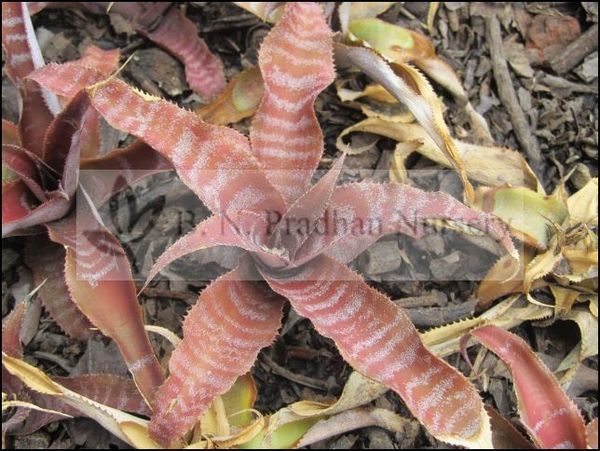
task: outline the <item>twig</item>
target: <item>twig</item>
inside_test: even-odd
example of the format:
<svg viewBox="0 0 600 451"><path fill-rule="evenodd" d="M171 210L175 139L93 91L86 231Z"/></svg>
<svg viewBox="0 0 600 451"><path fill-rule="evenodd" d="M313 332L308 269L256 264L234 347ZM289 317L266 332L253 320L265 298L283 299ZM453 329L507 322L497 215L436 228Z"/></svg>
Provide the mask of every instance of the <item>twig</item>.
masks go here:
<svg viewBox="0 0 600 451"><path fill-rule="evenodd" d="M276 374L289 380L310 388L324 391L328 391L329 386L326 382L299 374L294 373L279 365L269 357L263 354L261 358L268 367Z"/></svg>
<svg viewBox="0 0 600 451"><path fill-rule="evenodd" d="M154 298L164 298L181 300L187 303L194 302L192 301L198 297L198 295L192 292L177 291L167 290L160 289L147 287L141 294L147 297Z"/></svg>
<svg viewBox="0 0 600 451"><path fill-rule="evenodd" d="M410 308L408 309L416 308L436 306L445 306L448 301L446 295L442 292L435 290L429 293L424 295L418 296L407 297L395 300L393 301L402 308Z"/></svg>
<svg viewBox="0 0 600 451"><path fill-rule="evenodd" d="M73 370L73 368L67 360L57 355L46 352L40 351L34 351L33 354L34 357L52 362L56 364L66 371L70 374Z"/></svg>
<svg viewBox="0 0 600 451"><path fill-rule="evenodd" d="M549 74L544 74L540 81L542 83L550 87L558 88L569 89L574 92L591 93L598 93L598 87L596 86L577 83L572 82L561 77L554 76Z"/></svg>
<svg viewBox="0 0 600 451"><path fill-rule="evenodd" d="M550 65L556 74L560 75L566 73L576 66L583 59L598 48L598 24L595 24L577 39L570 44L557 56L550 62Z"/></svg>
<svg viewBox="0 0 600 451"><path fill-rule="evenodd" d="M496 16L485 17L486 29L486 35L491 56L493 73L497 86L499 98L509 114L517 139L528 156L534 170L540 175L542 162L542 158L536 138L532 133L524 113L520 106L512 81L503 49L503 45L499 21Z"/></svg>

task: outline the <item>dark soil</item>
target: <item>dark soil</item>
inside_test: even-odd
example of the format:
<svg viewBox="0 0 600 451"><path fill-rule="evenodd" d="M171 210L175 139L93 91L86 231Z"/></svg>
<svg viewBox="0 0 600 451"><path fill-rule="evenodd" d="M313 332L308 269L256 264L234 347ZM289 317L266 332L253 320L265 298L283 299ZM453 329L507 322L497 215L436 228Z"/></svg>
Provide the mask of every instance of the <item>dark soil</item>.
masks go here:
<svg viewBox="0 0 600 451"><path fill-rule="evenodd" d="M554 74L547 60L535 63L518 61L514 52L509 55L513 87L543 156L539 177L550 191L565 174L575 171L566 186L572 191L580 188L592 177L597 176L598 136L597 50L562 76ZM412 318L421 329L474 314L473 295L477 280L497 257L456 234L428 236L417 242L401 235L387 237L353 263L373 285L395 299L412 298ZM135 52L137 56L120 74L131 83L192 109L200 105L199 98L187 86L181 64L113 15L97 16L78 10L55 9L42 11L34 17L46 61L63 62L77 58L85 47L92 43L105 48L122 48L124 58ZM270 348L263 350L253 369L259 395L255 408L268 414L299 399L322 400L338 397L351 370L340 356L332 342L316 333L309 321L287 310L282 334ZM209 214L193 194L172 174L160 174L118 195L103 213L130 255L136 279L141 283L151 264L164 249ZM520 149L508 111L499 98L488 49L483 19L478 4L454 3L439 8L432 37L438 51L457 71L475 108L485 116L497 144ZM147 320L181 334L181 318L205 284L232 267L236 257L234 253L206 252L191 255L171 265L141 298ZM258 46L270 27L233 4L194 2L181 6L197 25L209 47L223 59L228 78L256 62ZM126 374L126 369L109 341L97 335L84 344L67 338L45 312L28 326L31 338L25 351L28 361L55 375L111 369ZM575 3L517 3L497 11L505 45L522 49L532 20L538 15L562 15L574 18L584 32L598 20L590 7ZM9 439L8 447L57 448L126 446L89 420L77 419L55 423L29 436ZM357 448L444 447L416 424L397 435L373 427L344 434L312 447ZM23 261L24 237L2 240L2 316L6 315L15 303L33 288L32 276ZM558 322L544 327L528 324L515 330L549 361L557 363L579 340L579 331L572 323ZM343 129L364 118L361 113L341 103L332 85L317 100L317 110L326 140L323 168L337 152L334 141ZM516 402L507 373L490 354L484 364L489 376L487 397L503 414L514 418ZM586 361L587 371L577 380L570 394L588 417L597 417L597 357ZM366 153L348 158L345 177L355 178L356 169L379 170L388 170L393 142L382 138ZM442 189L452 192L461 186L453 174L437 175L434 164L420 157L410 161L413 168L422 169L420 182L428 190ZM421 23L426 21L427 2L393 6L383 18L424 32ZM469 141L469 124L463 111L441 87L434 85L447 106L446 120L455 136ZM3 72L2 117L15 121L17 114L16 93ZM375 403L410 416L399 397L390 392ZM165 341L152 337L165 363L171 348ZM399 258L398 248L410 257L416 280L409 276L408 265ZM449 361L466 371L466 365L455 355ZM247 133L249 121L235 124L236 128Z"/></svg>

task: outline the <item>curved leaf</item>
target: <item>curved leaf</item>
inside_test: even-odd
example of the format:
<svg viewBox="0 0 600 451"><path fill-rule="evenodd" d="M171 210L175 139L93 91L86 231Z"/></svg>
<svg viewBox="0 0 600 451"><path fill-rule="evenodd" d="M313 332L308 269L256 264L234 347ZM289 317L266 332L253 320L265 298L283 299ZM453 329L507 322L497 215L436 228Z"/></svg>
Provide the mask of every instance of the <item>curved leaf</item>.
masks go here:
<svg viewBox="0 0 600 451"><path fill-rule="evenodd" d="M499 356L507 365L512 374L518 401L521 420L537 443L544 448L585 448L587 443L584 422L577 408L561 388L555 377L520 337L495 326L490 325L477 328L471 332L476 339Z"/></svg>
<svg viewBox="0 0 600 451"><path fill-rule="evenodd" d="M66 254L63 246L54 243L45 237L35 237L27 241L25 252L25 262L32 270L35 284L39 285L45 281L39 291L39 296L45 308L51 316L68 335L79 340L84 340L88 338L92 325L72 300L63 274Z"/></svg>
<svg viewBox="0 0 600 451"><path fill-rule="evenodd" d="M138 94L120 80L111 80L88 89L93 105L112 126L139 137L172 162L183 182L215 213L246 210L262 213L270 210L283 211L283 201L253 157L247 139L234 130L204 123L194 114L165 101Z"/></svg>
<svg viewBox="0 0 600 451"><path fill-rule="evenodd" d="M64 220L49 226L51 240L62 243L66 248L65 278L72 298L79 308L102 333L115 340L134 379L145 399L151 404L157 389L165 378L147 336L128 261L120 244L104 227L97 223L91 212L85 210L85 202L79 202L82 208L77 217L73 214Z"/></svg>
<svg viewBox="0 0 600 451"><path fill-rule="evenodd" d="M287 261L280 256L263 250L268 224L262 217L250 212L239 212L234 218L226 215L213 216L198 224L192 231L180 238L164 252L154 264L149 272L145 286L163 269L174 261L193 252L215 246L234 246L259 254L263 260L275 265L283 266Z"/></svg>
<svg viewBox="0 0 600 451"><path fill-rule="evenodd" d="M155 412L150 425L151 437L167 446L184 435L210 406L214 398L225 393L239 376L247 372L253 364L260 349L272 343L281 322L282 300L268 291L262 283L249 280L246 271L252 270L247 266L241 266L212 283L200 295L197 302L187 315L183 325L184 339L173 353L169 363L170 375L165 383L158 391L155 402Z"/></svg>
<svg viewBox="0 0 600 451"><path fill-rule="evenodd" d="M323 148L323 136L314 112L314 102L318 94L333 81L335 75L332 58L332 38L320 6L314 3L290 3L286 4L283 16L262 43L259 54L259 64L265 88L261 103L253 120L250 137L254 154L267 171L272 182L290 204L309 187L313 172L320 160Z"/></svg>
<svg viewBox="0 0 600 451"><path fill-rule="evenodd" d="M536 190L540 184L532 170L519 152L508 148L493 146L481 146L454 139L458 154L464 164L468 177L487 186L500 186L508 184L514 187L523 186ZM347 134L358 131L379 134L403 143L408 143L414 141L418 143L415 151L433 161L449 168L452 164L423 127L417 124L397 123L377 118L368 118L347 128L338 136L337 145L340 150L346 147L342 140Z"/></svg>
<svg viewBox="0 0 600 451"><path fill-rule="evenodd" d="M348 46L337 43L335 49L336 62L343 67L349 67L356 66L388 90L396 99L405 104L417 120L425 129L457 171L464 185L466 198L469 203L473 200L474 194L472 186L468 179L465 169L454 142L444 121L440 102L430 85L416 68L401 62L391 65L371 49Z"/></svg>
<svg viewBox="0 0 600 451"><path fill-rule="evenodd" d="M178 8L170 10L162 19L157 28L153 31L139 30L148 37L174 55L185 64L186 79L191 88L207 99L211 99L220 93L225 87L226 82L223 70L223 65L219 58L212 53L204 41L198 37L198 31L194 23L185 16Z"/></svg>
<svg viewBox="0 0 600 451"><path fill-rule="evenodd" d="M381 184L362 182L342 185L334 190L328 209L324 216L324 233L314 233L298 253L296 263L300 264L323 252L340 261L347 262L352 260L382 236L392 233L403 233L416 238L422 235L427 220L435 219L461 223L482 231L499 241L512 257L518 261L519 257L511 238L505 226L490 215L471 209L447 194L442 192L430 193L409 186L393 183Z"/></svg>
<svg viewBox="0 0 600 451"><path fill-rule="evenodd" d="M43 394L57 397L61 401L80 411L85 415L95 420L114 435L134 447L145 448L152 447L156 448L157 444L150 440L147 433L147 421L140 418L94 401L67 388L49 378L45 373L23 361L3 354L3 363L11 373L17 377L29 388ZM132 434L131 428L135 428L136 433Z"/></svg>
<svg viewBox="0 0 600 451"><path fill-rule="evenodd" d="M422 342L419 334L407 315L384 295L369 287L360 276L335 260L323 256L304 266L301 271L288 278L276 278L268 274L264 274L267 281L274 291L286 297L300 314L310 319L320 333L333 339L344 359L360 372L396 391L419 421L438 439L453 444L470 447L492 446L489 421L481 400L475 388L456 370L430 352Z"/></svg>
<svg viewBox="0 0 600 451"><path fill-rule="evenodd" d="M254 66L239 72L231 79L226 88L216 99L209 104L200 108L195 111L198 116L207 122L217 125L226 125L230 123L235 123L254 114L259 106L264 90L262 78L258 67Z"/></svg>

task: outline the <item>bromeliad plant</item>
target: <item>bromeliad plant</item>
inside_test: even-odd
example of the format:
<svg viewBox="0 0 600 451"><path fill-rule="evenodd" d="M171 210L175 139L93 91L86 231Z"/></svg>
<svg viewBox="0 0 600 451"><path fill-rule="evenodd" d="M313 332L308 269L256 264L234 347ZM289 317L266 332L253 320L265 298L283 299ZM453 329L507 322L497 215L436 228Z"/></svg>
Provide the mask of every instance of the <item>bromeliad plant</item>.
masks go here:
<svg viewBox="0 0 600 451"><path fill-rule="evenodd" d="M128 262L120 243L99 221L94 202L100 204L131 182L170 166L145 143L138 141L127 147L102 154L99 129L99 118L82 87L103 80L116 68L120 52L89 48L81 60L59 65L44 66L25 3L3 3L2 43L7 56L6 70L18 87L22 98L19 126L3 121L3 170L3 199L2 226L3 236L29 234L40 234L34 238L30 238L26 260L32 269L35 281L39 284L48 279L42 286L39 293L44 305L51 315L68 334L78 339L87 338L92 323L105 334L116 341L142 395L149 400L164 377L146 334ZM102 179L92 177L84 189L79 172L86 169L93 173L98 170L111 169L119 172L121 179L104 185ZM42 86L46 83L61 86L56 92L66 105L62 111L57 98ZM116 315L125 322L114 321L111 315ZM76 200L80 201L77 209L73 208Z"/></svg>
<svg viewBox="0 0 600 451"><path fill-rule="evenodd" d="M426 349L407 315L384 295L370 287L345 265L384 234L401 232L417 237L423 232L419 225L428 218L460 221L491 234L514 256L515 250L507 230L485 213L476 212L443 193L426 193L404 185L359 183L335 186L344 158L338 159L329 172L311 187L311 179L323 151L323 137L313 109L315 98L334 78L331 33L317 4L286 4L283 16L264 41L258 61L266 88L248 139L233 130L204 123L198 117L167 102L135 91L119 80L109 80L87 88L92 104L112 126L139 137L170 160L181 178L215 214L168 249L151 270L149 280L172 261L191 252L213 246L236 246L248 251L237 268L206 287L183 323L184 338L169 360L170 376L154 397L150 435L162 445L176 444L195 424L216 397L226 392L238 377L250 369L260 349L272 342L278 330L285 298L301 314L311 319L318 331L334 340L343 357L357 370L400 393L409 408L434 436L446 442L467 446L481 446L490 444L489 422L475 388L458 372ZM321 226L336 215L348 225L323 231ZM382 224L367 231L366 224Z"/></svg>

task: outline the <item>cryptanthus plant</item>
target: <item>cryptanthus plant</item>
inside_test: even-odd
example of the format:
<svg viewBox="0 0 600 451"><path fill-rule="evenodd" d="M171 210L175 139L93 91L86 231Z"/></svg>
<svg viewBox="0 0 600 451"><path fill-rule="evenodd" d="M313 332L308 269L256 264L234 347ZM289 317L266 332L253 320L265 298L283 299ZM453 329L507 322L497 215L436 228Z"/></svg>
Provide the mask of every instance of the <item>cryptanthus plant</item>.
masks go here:
<svg viewBox="0 0 600 451"><path fill-rule="evenodd" d="M194 251L213 246L234 246L247 250L238 267L206 287L184 320L182 341L173 353L169 365L170 374L153 399L150 435L164 446L181 442L216 397L226 392L239 376L249 371L260 349L273 341L280 325L283 304L287 299L298 312L312 320L318 332L333 339L344 358L360 372L397 391L412 412L436 438L466 447L490 445L489 421L477 391L459 372L427 350L407 315L386 296L366 284L361 277L345 265L385 234L400 232L419 237L424 220L439 219L462 222L487 232L514 255L516 250L506 229L487 214L472 210L444 193L428 193L400 184L355 183L335 186L344 161L343 155L317 183L310 183L323 151L323 136L314 112L314 99L335 77L332 56L332 34L318 5L309 3L287 3L280 20L265 39L260 49L259 64L266 89L252 125L249 140L234 130L205 123L195 115L165 101L138 92L114 78L87 88L92 104L112 126L139 137L171 161L181 179L214 214L169 248L152 269L149 280L173 260ZM357 233L356 227L320 227L336 214L350 224L381 223L366 233Z"/></svg>
<svg viewBox="0 0 600 451"><path fill-rule="evenodd" d="M77 339L87 339L93 323L100 331L116 341L140 391L148 403L164 377L147 336L128 261L119 242L102 224L95 208L125 186L145 175L169 168L169 164L145 143L138 141L123 149L115 149L103 154L98 114L93 108L83 87L103 80L116 70L119 59L119 51L106 51L93 47L88 48L81 59L61 65L44 65L30 19L26 3L6 3L2 5L2 42L7 58L6 71L19 89L22 101L18 126L3 120L2 167L3 171L2 236L39 235L28 239L25 261L32 267L35 282L42 285L38 293L45 307L65 332ZM121 179L108 183L100 177L90 177L84 184L80 176L82 170L92 174L104 169L110 169L119 173Z"/></svg>

